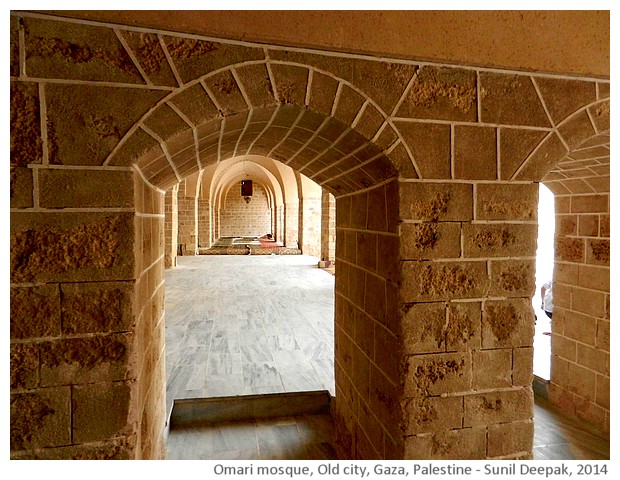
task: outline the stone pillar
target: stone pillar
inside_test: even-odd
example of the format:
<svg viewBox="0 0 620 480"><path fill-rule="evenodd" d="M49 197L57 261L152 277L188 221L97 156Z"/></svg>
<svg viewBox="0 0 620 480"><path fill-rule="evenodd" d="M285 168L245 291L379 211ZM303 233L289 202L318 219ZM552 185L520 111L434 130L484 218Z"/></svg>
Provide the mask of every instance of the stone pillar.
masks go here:
<svg viewBox="0 0 620 480"><path fill-rule="evenodd" d="M322 190L321 205L321 248L320 257L324 267L332 264L335 260L335 253L336 231L335 225L336 215L336 204L334 196L325 189Z"/></svg>
<svg viewBox="0 0 620 480"><path fill-rule="evenodd" d="M198 246L198 199L194 195L186 196L182 193L186 190L180 187L178 198L178 224L179 233L178 238L179 252L183 255L196 255Z"/></svg>
<svg viewBox="0 0 620 480"><path fill-rule="evenodd" d="M211 239L212 234L211 229L211 205L209 199L198 198L198 246L202 248L208 248L212 246Z"/></svg>
<svg viewBox="0 0 620 480"><path fill-rule="evenodd" d="M14 184L11 197L12 212L10 226L11 260L10 277L11 383L11 457L60 459L81 458L163 458L163 412L164 378L162 357L163 347L163 195L145 186L129 169L105 170L39 166L21 172L32 181Z"/></svg>
<svg viewBox="0 0 620 480"><path fill-rule="evenodd" d="M304 197L303 202L300 206L300 215L303 219L303 236L300 228L301 249L304 254L314 256L320 258L321 252L321 198Z"/></svg>
<svg viewBox="0 0 620 480"><path fill-rule="evenodd" d="M175 267L178 248L178 185L176 185L165 193L165 268Z"/></svg>
<svg viewBox="0 0 620 480"><path fill-rule="evenodd" d="M402 350L398 306L398 273L399 261L398 214L398 182L394 181L362 193L336 198L336 259L338 270L335 280L335 374L336 392L334 413L337 447L341 458L364 459L403 459L403 436L400 428L402 417L400 406L403 396L400 366Z"/></svg>
<svg viewBox="0 0 620 480"><path fill-rule="evenodd" d="M284 246L291 248L299 248L299 203L295 201L284 204Z"/></svg>
<svg viewBox="0 0 620 480"><path fill-rule="evenodd" d="M593 195L556 195L556 214L555 264L553 292L555 305L553 313L551 373L548 399L569 415L575 415L585 420L602 435L609 437L610 431L610 214L609 193Z"/></svg>
<svg viewBox="0 0 620 480"><path fill-rule="evenodd" d="M532 376L534 316L531 304L534 286L537 227L536 218L538 191L536 183L480 182L418 182L414 180L400 182L400 245L401 275L399 292L403 346L400 379L404 389L401 401L405 459L467 459L500 458L529 459L532 455L533 429L533 409Z"/></svg>

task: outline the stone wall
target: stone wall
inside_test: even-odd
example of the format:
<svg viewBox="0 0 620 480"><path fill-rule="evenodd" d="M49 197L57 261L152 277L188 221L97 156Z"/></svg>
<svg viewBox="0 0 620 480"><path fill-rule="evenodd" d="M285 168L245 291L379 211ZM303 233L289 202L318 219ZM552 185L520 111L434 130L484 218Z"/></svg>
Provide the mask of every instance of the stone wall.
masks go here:
<svg viewBox="0 0 620 480"><path fill-rule="evenodd" d="M221 222L220 237L227 237L261 236L272 232L271 217L271 211L265 189L255 181L253 187L253 195L251 200L248 204L240 194L240 187L233 186L229 191L226 197L225 206L221 213Z"/></svg>
<svg viewBox="0 0 620 480"><path fill-rule="evenodd" d="M610 203L609 194L584 193L580 195L556 194L556 225L554 287L554 307L552 327L552 367L549 394L550 399L568 414L575 415L585 420L601 434L609 436L610 414Z"/></svg>
<svg viewBox="0 0 620 480"><path fill-rule="evenodd" d="M45 154L38 159L31 157L31 168L14 168L21 181L11 184L11 204L10 241L11 245L10 340L10 441L11 459L134 458L139 455L140 416L130 405L139 373L139 358L133 333L136 286L135 277L134 242L139 224L133 214L134 186L131 170L66 168L50 165Z"/></svg>
<svg viewBox="0 0 620 480"><path fill-rule="evenodd" d="M284 238L283 242L286 247L295 248L299 248L299 205L298 201L294 201L290 202L286 202L284 206Z"/></svg>
<svg viewBox="0 0 620 480"><path fill-rule="evenodd" d="M321 253L320 257L322 261L331 262L335 261L335 251L336 231L335 227L336 213L336 205L335 198L327 190L323 189L322 191L321 204Z"/></svg>
<svg viewBox="0 0 620 480"><path fill-rule="evenodd" d="M196 255L198 244L198 199L194 196L183 196L181 188L178 197L178 242L179 250L182 255Z"/></svg>
<svg viewBox="0 0 620 480"><path fill-rule="evenodd" d="M166 397L164 296L165 221L164 206L164 193L149 186L136 173L135 177L135 269L136 273L135 294L135 317L133 345L136 378L131 390L131 411L138 426L136 433L136 459L165 459L165 448L164 430L166 423Z"/></svg>
<svg viewBox="0 0 620 480"><path fill-rule="evenodd" d="M211 210L210 212L211 205L209 200L198 197L198 227L197 225L198 232L198 246L204 248L208 248L212 245L211 238L212 234L211 229Z"/></svg>
<svg viewBox="0 0 620 480"><path fill-rule="evenodd" d="M178 251L178 185L168 190L165 194L165 223L164 227L165 235L165 268L170 268L176 266L176 259Z"/></svg>
<svg viewBox="0 0 620 480"><path fill-rule="evenodd" d="M318 257L320 258L321 252L321 198L304 197L300 202L300 217L302 223L302 227L299 231L300 237L302 237L301 248L303 254Z"/></svg>
<svg viewBox="0 0 620 480"><path fill-rule="evenodd" d="M398 293L399 244L398 231L398 182L391 181L355 195L340 197L336 199L336 260L338 267L335 286L335 366L336 388L335 413L336 443L342 458L361 459L391 459L402 458L403 450L400 404L403 393L403 383L400 376L401 349L398 340L401 336L397 303Z"/></svg>

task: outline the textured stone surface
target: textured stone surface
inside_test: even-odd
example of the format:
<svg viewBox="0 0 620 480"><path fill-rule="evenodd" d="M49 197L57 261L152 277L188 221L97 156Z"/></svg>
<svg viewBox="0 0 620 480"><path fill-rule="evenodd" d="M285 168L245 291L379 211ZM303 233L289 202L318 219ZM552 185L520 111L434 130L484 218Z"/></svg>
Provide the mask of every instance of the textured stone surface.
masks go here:
<svg viewBox="0 0 620 480"><path fill-rule="evenodd" d="M129 171L112 171L39 169L39 202L41 207L48 208L89 207L131 207L133 203L133 174Z"/></svg>
<svg viewBox="0 0 620 480"><path fill-rule="evenodd" d="M24 18L25 27L26 67L29 75L41 78L58 78L129 83L145 83L138 70L112 29L98 26L59 22L42 19Z"/></svg>
<svg viewBox="0 0 620 480"><path fill-rule="evenodd" d="M423 222L414 224L401 224L400 231L401 235L400 246L401 259L406 260L418 259L419 260L427 259L458 258L461 254L461 229L459 224L455 222Z"/></svg>
<svg viewBox="0 0 620 480"><path fill-rule="evenodd" d="M46 94L48 121L48 146L50 163L72 165L100 165L130 128L137 121L164 96L166 92L85 85L49 84L46 88Z"/></svg>
<svg viewBox="0 0 620 480"><path fill-rule="evenodd" d="M536 78L535 81L541 93L544 102L553 120L557 124L581 107L596 100L596 83L583 81L552 78Z"/></svg>
<svg viewBox="0 0 620 480"><path fill-rule="evenodd" d="M493 180L497 178L497 172L496 129L487 127L474 127L457 125L454 129L454 174L456 179L475 180Z"/></svg>
<svg viewBox="0 0 620 480"><path fill-rule="evenodd" d="M22 167L11 167L10 172L10 208L27 208L33 206L33 175L32 170Z"/></svg>
<svg viewBox="0 0 620 480"><path fill-rule="evenodd" d="M475 214L477 220L528 220L535 221L537 217L538 189L537 184L501 184L481 184L477 186L477 195L476 202L477 208Z"/></svg>
<svg viewBox="0 0 620 480"><path fill-rule="evenodd" d="M10 76L18 76L20 71L19 40L19 35L20 23L21 19L19 17L11 16L10 19L10 31L9 35L10 47Z"/></svg>
<svg viewBox="0 0 620 480"><path fill-rule="evenodd" d="M484 303L482 321L482 348L522 347L527 347L532 345L534 330L534 314L529 299L511 299L507 300L489 300Z"/></svg>
<svg viewBox="0 0 620 480"><path fill-rule="evenodd" d="M10 348L10 386L11 390L18 389L32 389L37 387L39 383L39 350L37 344L12 344Z"/></svg>
<svg viewBox="0 0 620 480"><path fill-rule="evenodd" d="M11 224L11 281L16 282L101 280L106 279L131 279L133 275L133 214L82 213L78 214L61 213L55 214L13 213Z"/></svg>
<svg viewBox="0 0 620 480"><path fill-rule="evenodd" d="M523 388L518 390L488 393L466 396L464 406L464 426L486 425L531 419L533 410L533 394L530 388Z"/></svg>
<svg viewBox="0 0 620 480"><path fill-rule="evenodd" d="M119 33L132 51L144 72L149 80L156 85L160 85L176 87L178 84L167 60L163 49L156 34L143 32L121 31Z"/></svg>
<svg viewBox="0 0 620 480"><path fill-rule="evenodd" d="M414 159L421 173L421 178L430 179L446 179L450 178L451 172L451 130L449 125L410 122L395 122L396 127L401 133L405 141L411 149Z"/></svg>
<svg viewBox="0 0 620 480"><path fill-rule="evenodd" d="M400 216L404 219L436 221L468 221L472 219L472 186L467 184L399 182L400 200Z"/></svg>
<svg viewBox="0 0 620 480"><path fill-rule="evenodd" d="M10 109L11 142L10 149L11 164L22 166L32 163L41 163L42 155L42 147L39 96L37 84L28 82L11 82Z"/></svg>
<svg viewBox="0 0 620 480"><path fill-rule="evenodd" d="M496 225L465 224L463 227L463 255L466 257L480 257L535 256L536 252L537 226L533 225L514 224Z"/></svg>
<svg viewBox="0 0 620 480"><path fill-rule="evenodd" d="M433 459L448 460L456 458L473 460L486 458L487 433L484 427L476 428L464 428L449 430L443 430L437 431L430 435L409 436L405 438L405 458L410 459L429 460Z"/></svg>
<svg viewBox="0 0 620 480"><path fill-rule="evenodd" d="M11 288L10 294L11 334L11 339L20 339L59 336L61 324L60 309L60 292L57 285L42 285L31 287L19 287Z"/></svg>

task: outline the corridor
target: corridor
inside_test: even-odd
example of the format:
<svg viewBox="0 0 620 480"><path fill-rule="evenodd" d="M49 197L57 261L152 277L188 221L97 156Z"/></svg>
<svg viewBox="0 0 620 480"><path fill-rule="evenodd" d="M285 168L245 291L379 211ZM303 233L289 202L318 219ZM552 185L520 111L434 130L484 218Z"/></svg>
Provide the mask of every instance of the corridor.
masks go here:
<svg viewBox="0 0 620 480"><path fill-rule="evenodd" d="M334 318L334 276L317 267L318 258L303 255L218 256L217 255L178 257L178 267L166 270L166 296L165 311L166 333L167 409L169 415L173 399L199 398L315 390L328 390L334 396L334 349L333 340Z"/></svg>

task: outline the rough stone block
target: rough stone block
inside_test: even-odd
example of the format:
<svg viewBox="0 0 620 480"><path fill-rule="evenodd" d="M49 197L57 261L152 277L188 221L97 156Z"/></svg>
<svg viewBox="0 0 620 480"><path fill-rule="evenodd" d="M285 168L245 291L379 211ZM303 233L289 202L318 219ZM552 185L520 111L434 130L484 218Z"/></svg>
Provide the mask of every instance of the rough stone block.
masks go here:
<svg viewBox="0 0 620 480"><path fill-rule="evenodd" d="M368 193L361 193L351 197L351 207L350 220L352 228L365 229L367 228L368 214L369 211L368 206ZM338 205L337 208L338 211Z"/></svg>
<svg viewBox="0 0 620 480"><path fill-rule="evenodd" d="M538 185L534 183L528 184L508 184L499 182L490 184L480 184L476 186L477 204L475 215L476 220L505 220L536 221L537 217L538 201Z"/></svg>
<svg viewBox="0 0 620 480"><path fill-rule="evenodd" d="M466 396L464 403L464 426L466 427L497 424L528 420L533 417L533 394L530 386L515 390L483 393Z"/></svg>
<svg viewBox="0 0 620 480"><path fill-rule="evenodd" d="M586 241L586 260L587 264L609 266L610 264L610 240L588 239Z"/></svg>
<svg viewBox="0 0 620 480"><path fill-rule="evenodd" d="M404 395L408 397L414 397L434 395L440 395L444 393L455 393L470 390L472 385L472 361L470 352L431 354L410 356L407 360L407 364Z"/></svg>
<svg viewBox="0 0 620 480"><path fill-rule="evenodd" d="M596 132L588 114L586 111L581 111L570 118L570 119L558 126L558 131L570 149L578 149L583 143L596 135Z"/></svg>
<svg viewBox="0 0 620 480"><path fill-rule="evenodd" d="M364 309L369 316L381 323L385 323L386 309L386 285L384 279L371 274L366 274Z"/></svg>
<svg viewBox="0 0 620 480"><path fill-rule="evenodd" d="M473 389L484 389L508 387L512 385L512 375L513 362L511 349L499 349L495 350L482 350L473 352Z"/></svg>
<svg viewBox="0 0 620 480"><path fill-rule="evenodd" d="M356 237L356 242L357 246L356 253L356 264L364 268L372 271L376 271L377 265L377 235L372 233L362 232L357 232Z"/></svg>
<svg viewBox="0 0 620 480"><path fill-rule="evenodd" d="M512 382L514 386L528 386L532 384L533 376L533 360L534 352L532 347L522 347L513 349Z"/></svg>
<svg viewBox="0 0 620 480"><path fill-rule="evenodd" d="M408 261L402 263L401 272L401 292L402 301L408 302L434 301L473 298L479 298L485 295L489 286L489 280L487 275L486 262L462 262L458 263L446 262L428 262L424 261L418 262Z"/></svg>
<svg viewBox="0 0 620 480"><path fill-rule="evenodd" d="M576 363L599 373L609 376L609 362L610 356L609 352L602 351L592 347L578 343L576 346Z"/></svg>
<svg viewBox="0 0 620 480"><path fill-rule="evenodd" d="M399 108L397 116L403 117L466 121L477 121L476 75L473 71L441 67L425 66L418 69L418 74L405 99Z"/></svg>
<svg viewBox="0 0 620 480"><path fill-rule="evenodd" d="M574 363L569 363L568 370L568 380L567 385L569 390L582 397L589 400L594 400L596 392L596 380L597 374L590 370Z"/></svg>
<svg viewBox="0 0 620 480"><path fill-rule="evenodd" d="M62 208L79 207L83 208L104 207L132 207L134 198L133 183L133 172L117 171L77 170L39 169L39 202L42 208Z"/></svg>
<svg viewBox="0 0 620 480"><path fill-rule="evenodd" d="M446 307L444 303L435 302L433 303L417 303L406 307L402 320L403 340L403 354L409 354L431 353L444 352L446 349Z"/></svg>
<svg viewBox="0 0 620 480"><path fill-rule="evenodd" d="M497 146L496 129L489 127L467 126L458 125L454 127L454 175L456 179L475 180L494 180L498 178L497 165Z"/></svg>
<svg viewBox="0 0 620 480"><path fill-rule="evenodd" d="M579 265L574 268L578 276L578 286L590 289L606 292L610 292L610 271L607 267L602 267L586 265ZM570 279L574 282L575 275Z"/></svg>
<svg viewBox="0 0 620 480"><path fill-rule="evenodd" d="M598 375L596 382L596 394L595 398L596 404L606 409L610 409L610 377L608 376Z"/></svg>
<svg viewBox="0 0 620 480"><path fill-rule="evenodd" d="M583 195L571 199L571 213L609 213L609 195Z"/></svg>
<svg viewBox="0 0 620 480"><path fill-rule="evenodd" d="M124 335L109 335L83 338L63 339L40 344L40 373L42 386L66 385L87 382L91 382L121 380L125 378L129 356L129 349L128 338Z"/></svg>
<svg viewBox="0 0 620 480"><path fill-rule="evenodd" d="M130 385L123 382L114 382L112 383L95 383L87 385L81 385L73 387L73 418L72 425L73 441L78 442L87 442L107 439L122 433L129 433L128 414L131 389Z"/></svg>
<svg viewBox="0 0 620 480"><path fill-rule="evenodd" d="M89 85L47 84L46 95L48 122L48 140L49 162L53 164L76 165L101 165L128 130L161 99L166 95L166 91ZM115 115L109 115L112 110Z"/></svg>
<svg viewBox="0 0 620 480"><path fill-rule="evenodd" d="M597 322L597 328L595 344L596 347L604 351L609 352L610 350L610 323L611 322L599 319ZM609 318L609 314L607 314L605 318Z"/></svg>
<svg viewBox="0 0 620 480"><path fill-rule="evenodd" d="M528 347L532 346L534 331L534 316L530 299L519 299L495 300L485 301L483 306L482 327L482 348Z"/></svg>
<svg viewBox="0 0 620 480"><path fill-rule="evenodd" d="M57 285L42 285L34 287L15 287L10 289L10 334L12 339L20 339L59 336L61 323L60 310L60 292Z"/></svg>
<svg viewBox="0 0 620 480"><path fill-rule="evenodd" d="M412 152L414 160L418 167L421 173L421 177L427 179L451 179L451 130L449 125L421 123L413 122L394 122Z"/></svg>
<svg viewBox="0 0 620 480"><path fill-rule="evenodd" d="M463 412L463 397L456 396L454 397L428 397L407 399L404 410L404 414L407 418L405 432L406 435L413 435L425 433L433 433L437 431L457 429L462 426Z"/></svg>
<svg viewBox="0 0 620 480"><path fill-rule="evenodd" d="M454 222L424 222L415 224L405 223L401 224L400 229L401 234L400 243L401 259L406 260L418 260L431 259L454 258L460 257L461 251L461 227L460 223Z"/></svg>
<svg viewBox="0 0 620 480"><path fill-rule="evenodd" d="M535 293L535 261L531 260L493 260L489 262L490 266L490 282L489 295L493 296L514 297L532 297Z"/></svg>
<svg viewBox="0 0 620 480"><path fill-rule="evenodd" d="M605 305L606 295L605 293L576 287L572 287L572 306L573 310L592 316L600 317L604 317L605 313Z"/></svg>
<svg viewBox="0 0 620 480"><path fill-rule="evenodd" d="M405 458L413 460L451 460L456 458L464 460L473 460L486 458L487 441L487 433L486 428L482 427L476 428L463 428L451 430L444 430L435 432L431 435L427 435L411 436L405 437L405 444L404 448Z"/></svg>
<svg viewBox="0 0 620 480"><path fill-rule="evenodd" d="M389 330L380 326L376 326L374 334L374 361L379 369L390 379L395 383L399 382L400 378L402 358L402 354L403 348L399 337Z"/></svg>
<svg viewBox="0 0 620 480"><path fill-rule="evenodd" d="M488 457L502 457L523 452L532 452L534 436L534 422L531 420L514 422L489 426L488 435Z"/></svg>
<svg viewBox="0 0 620 480"><path fill-rule="evenodd" d="M39 382L39 352L37 344L11 344L10 349L10 389L32 389L37 387Z"/></svg>
<svg viewBox="0 0 620 480"><path fill-rule="evenodd" d="M569 338L594 346L596 341L597 333L597 321L595 318L573 311L566 312L564 323L564 335Z"/></svg>
<svg viewBox="0 0 620 480"><path fill-rule="evenodd" d="M553 354L557 356L561 357L567 360L574 362L576 361L576 347L577 345L575 341L569 338L564 337L558 334L557 334L552 337L552 342Z"/></svg>
<svg viewBox="0 0 620 480"><path fill-rule="evenodd" d="M398 274L400 262L397 253L399 250L399 237L388 235L377 235L377 273L391 283L396 284L398 280Z"/></svg>
<svg viewBox="0 0 620 480"><path fill-rule="evenodd" d="M133 278L133 257L134 219L132 213L13 213L11 217L11 281L15 283L27 282L118 280Z"/></svg>
<svg viewBox="0 0 620 480"><path fill-rule="evenodd" d="M400 215L402 219L429 221L470 221L473 217L473 190L472 185L460 183L435 183L399 182L400 202Z"/></svg>
<svg viewBox="0 0 620 480"><path fill-rule="evenodd" d="M466 257L494 257L535 256L537 245L537 225L521 224L487 225L478 224L463 224L464 251L463 254Z"/></svg>
<svg viewBox="0 0 620 480"><path fill-rule="evenodd" d="M556 236L555 241L555 251L556 259L563 261L573 262L577 262L581 263L584 262L584 239L580 238Z"/></svg>
<svg viewBox="0 0 620 480"><path fill-rule="evenodd" d="M546 136L546 132L535 130L500 128L498 133L500 146L499 147L500 166L499 178L503 180L509 180L526 159Z"/></svg>
<svg viewBox="0 0 620 480"><path fill-rule="evenodd" d="M42 157L42 147L38 85L30 82L11 82L10 95L10 153L11 165L24 166L31 163L41 163Z"/></svg>
<svg viewBox="0 0 620 480"><path fill-rule="evenodd" d="M502 74L487 72L480 72L480 85L481 121L488 123L535 126L540 127L551 127L547 115L529 76L509 74Z"/></svg>
<svg viewBox="0 0 620 480"><path fill-rule="evenodd" d="M24 208L33 207L33 171L30 169L22 167L14 167L12 166L10 170L10 208Z"/></svg>
<svg viewBox="0 0 620 480"><path fill-rule="evenodd" d="M400 422L402 418L402 409L400 403L402 399L403 393L402 387L398 384L394 384L381 370L371 364L370 388L369 405L379 420L384 426L387 431L396 431L399 427Z"/></svg>
<svg viewBox="0 0 620 480"><path fill-rule="evenodd" d="M134 284L130 282L98 282L92 283L63 284L61 288L62 292L62 303L61 301L63 333L68 334L122 332L131 330L132 318L132 308Z"/></svg>
<svg viewBox="0 0 620 480"><path fill-rule="evenodd" d="M11 394L10 405L11 427L10 425L10 443L11 451L66 445L71 443L71 391L69 387L39 389L26 393Z"/></svg>

